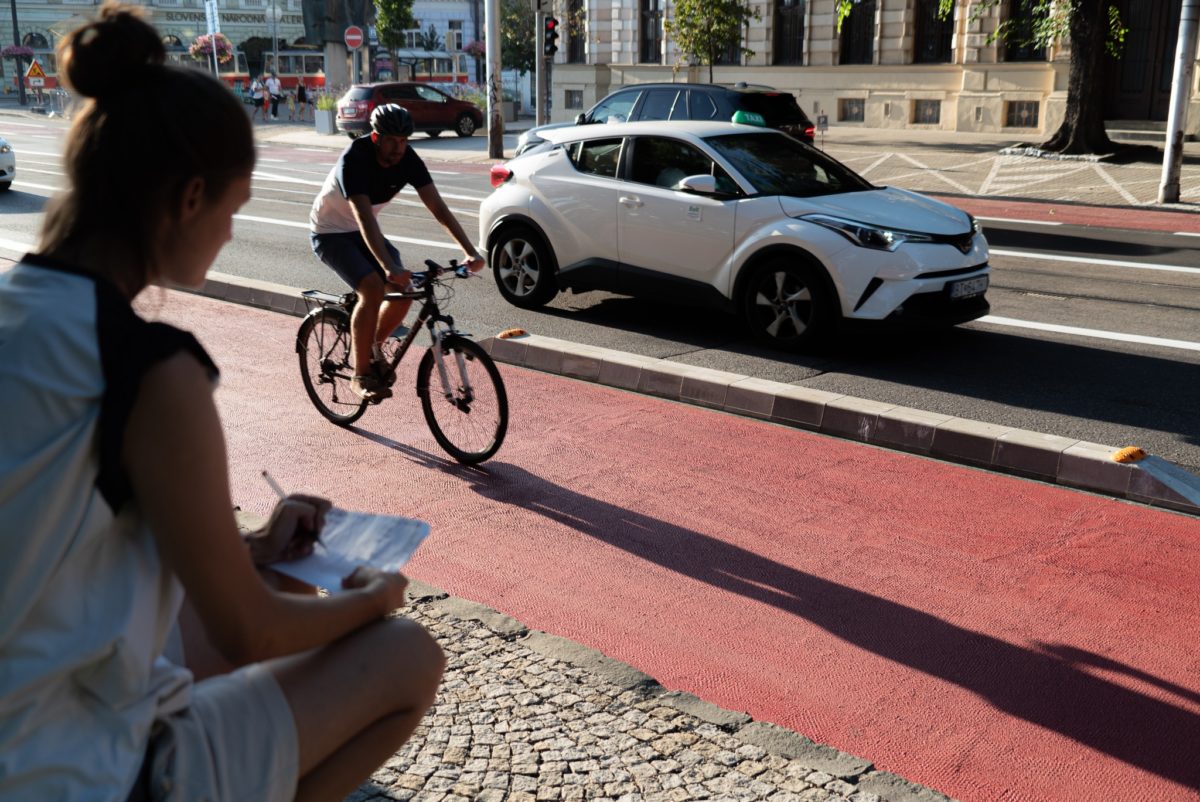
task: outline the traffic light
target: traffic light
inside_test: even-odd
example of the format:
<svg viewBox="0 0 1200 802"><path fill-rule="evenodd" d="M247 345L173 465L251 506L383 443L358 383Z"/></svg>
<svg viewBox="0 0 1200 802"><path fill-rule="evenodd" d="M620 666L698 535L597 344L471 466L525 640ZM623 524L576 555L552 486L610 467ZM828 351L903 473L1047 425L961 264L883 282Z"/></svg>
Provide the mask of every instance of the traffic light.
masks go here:
<svg viewBox="0 0 1200 802"><path fill-rule="evenodd" d="M552 17L545 17L545 23L544 46L544 56L548 58L553 56L557 52L558 48L556 42L558 38L558 27L559 23L557 19Z"/></svg>

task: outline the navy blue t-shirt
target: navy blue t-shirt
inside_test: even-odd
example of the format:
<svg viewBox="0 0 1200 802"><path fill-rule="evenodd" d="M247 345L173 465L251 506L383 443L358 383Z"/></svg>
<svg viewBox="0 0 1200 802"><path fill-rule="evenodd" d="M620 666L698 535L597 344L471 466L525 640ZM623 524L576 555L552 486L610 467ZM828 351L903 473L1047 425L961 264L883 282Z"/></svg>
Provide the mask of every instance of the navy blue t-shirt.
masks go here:
<svg viewBox="0 0 1200 802"><path fill-rule="evenodd" d="M432 178L420 157L410 146L397 164L391 167L381 167L376 158L374 145L369 135L354 140L342 153L314 202L310 215L311 232L318 234L357 232L358 226L348 201L349 196L361 194L367 196L377 215L381 207L390 201L407 185L420 189L432 183Z"/></svg>

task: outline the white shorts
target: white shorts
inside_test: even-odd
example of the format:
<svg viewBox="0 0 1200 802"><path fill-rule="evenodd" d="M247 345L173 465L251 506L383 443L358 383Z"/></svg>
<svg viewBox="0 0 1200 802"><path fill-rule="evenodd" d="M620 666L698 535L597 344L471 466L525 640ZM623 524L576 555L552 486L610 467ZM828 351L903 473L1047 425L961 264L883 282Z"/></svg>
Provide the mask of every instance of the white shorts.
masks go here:
<svg viewBox="0 0 1200 802"><path fill-rule="evenodd" d="M193 686L190 707L156 723L148 751L150 798L156 802L171 802L202 799L214 802L274 802L294 799L298 781L298 739L293 715L281 688L265 665L253 664L232 673L210 678Z"/></svg>

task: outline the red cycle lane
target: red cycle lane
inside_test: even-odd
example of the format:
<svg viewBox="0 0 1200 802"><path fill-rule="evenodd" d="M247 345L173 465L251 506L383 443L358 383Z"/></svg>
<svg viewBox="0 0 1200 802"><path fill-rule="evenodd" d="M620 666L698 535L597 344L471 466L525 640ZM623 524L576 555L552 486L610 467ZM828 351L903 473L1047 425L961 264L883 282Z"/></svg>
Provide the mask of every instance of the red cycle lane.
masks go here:
<svg viewBox="0 0 1200 802"><path fill-rule="evenodd" d="M394 399L369 411L354 429L339 429L318 416L303 393L293 346L297 319L177 293L152 294L149 312L195 331L223 369L218 399L228 435L234 499L245 508L264 512L274 497L258 474L267 467L287 489L323 493L343 506L422 517L434 531L411 565L411 575L631 663L670 687L796 730L962 800L1200 800L1200 600L1200 520L502 365L513 410L508 439L494 460L474 469L450 463L427 432L412 386L412 357Z"/></svg>

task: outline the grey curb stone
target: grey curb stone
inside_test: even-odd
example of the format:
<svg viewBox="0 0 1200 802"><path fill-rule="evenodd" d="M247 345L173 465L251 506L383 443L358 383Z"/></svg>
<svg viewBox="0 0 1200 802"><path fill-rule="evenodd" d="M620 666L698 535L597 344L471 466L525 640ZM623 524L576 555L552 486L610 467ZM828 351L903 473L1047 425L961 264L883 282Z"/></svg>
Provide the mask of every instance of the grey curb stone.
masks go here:
<svg viewBox="0 0 1200 802"><path fill-rule="evenodd" d="M648 696L662 694L662 686L652 677L628 665L566 638L532 629L520 642L533 651L586 670L621 689L639 692Z"/></svg>
<svg viewBox="0 0 1200 802"><path fill-rule="evenodd" d="M663 694L658 701L663 704L728 731L734 731L751 722L753 718L745 713L727 710L689 693L678 691L671 691Z"/></svg>
<svg viewBox="0 0 1200 802"><path fill-rule="evenodd" d="M498 361L775 422L889 448L897 448L955 462L1059 484L1199 516L1200 505L1173 490L1137 464L1120 464L1110 459L1116 447L964 419L862 399L531 334L508 338L484 337L478 341ZM305 305L296 288L212 272L198 294L295 315L304 314Z"/></svg>
<svg viewBox="0 0 1200 802"><path fill-rule="evenodd" d="M793 731L768 722L754 721L741 728L738 732L739 737L748 742L760 746L770 752L799 762L813 769L840 779L855 779L873 768L870 762L825 745L818 744Z"/></svg>

